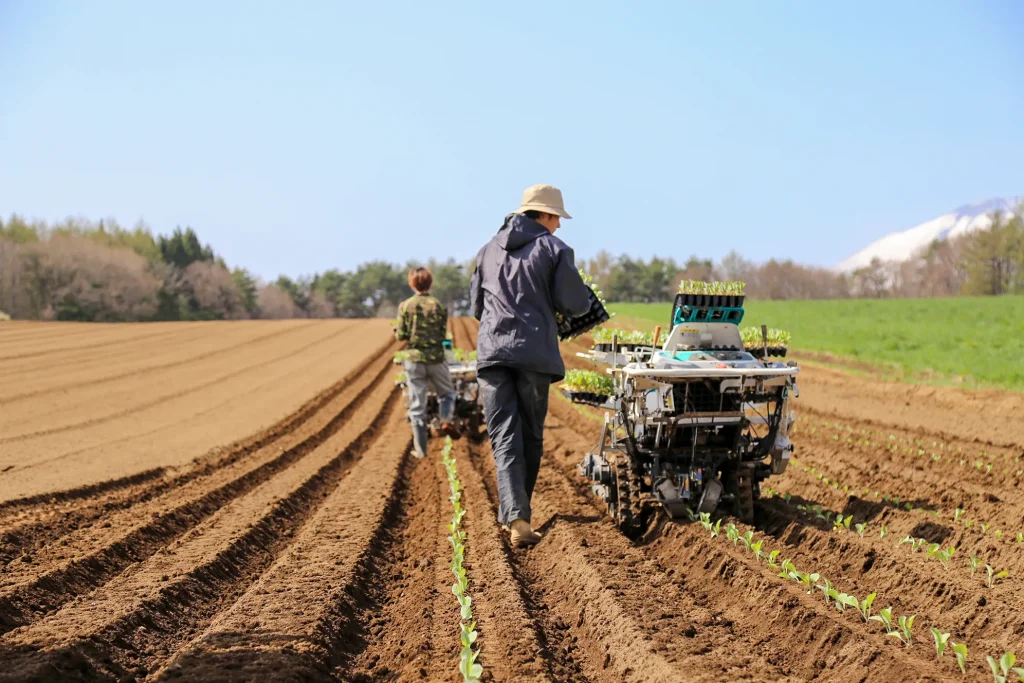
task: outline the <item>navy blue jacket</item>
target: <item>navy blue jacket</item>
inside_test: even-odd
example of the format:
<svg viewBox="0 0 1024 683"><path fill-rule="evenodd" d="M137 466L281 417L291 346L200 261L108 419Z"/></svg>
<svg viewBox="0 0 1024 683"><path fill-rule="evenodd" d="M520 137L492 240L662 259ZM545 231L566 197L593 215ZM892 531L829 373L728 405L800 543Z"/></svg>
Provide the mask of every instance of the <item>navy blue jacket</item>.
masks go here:
<svg viewBox="0 0 1024 683"><path fill-rule="evenodd" d="M565 368L559 352L555 311L568 318L585 314L590 308L589 290L575 266L573 250L537 222L519 213L507 216L501 230L478 252L471 282L471 307L480 324L477 346L477 367L506 366L548 374L555 381L564 378Z"/></svg>

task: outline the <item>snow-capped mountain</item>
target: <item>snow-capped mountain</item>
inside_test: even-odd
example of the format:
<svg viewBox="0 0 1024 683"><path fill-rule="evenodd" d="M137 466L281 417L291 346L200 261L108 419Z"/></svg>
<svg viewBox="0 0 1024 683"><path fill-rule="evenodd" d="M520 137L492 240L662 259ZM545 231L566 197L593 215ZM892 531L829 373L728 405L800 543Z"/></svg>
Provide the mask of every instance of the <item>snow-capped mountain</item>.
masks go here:
<svg viewBox="0 0 1024 683"><path fill-rule="evenodd" d="M933 241L951 238L979 229L988 228L991 224L991 214L997 211L1013 213L1021 203L1024 197L990 199L982 202L964 206L905 231L887 235L842 261L834 268L839 271L849 272L868 265L876 257L883 261L904 261Z"/></svg>

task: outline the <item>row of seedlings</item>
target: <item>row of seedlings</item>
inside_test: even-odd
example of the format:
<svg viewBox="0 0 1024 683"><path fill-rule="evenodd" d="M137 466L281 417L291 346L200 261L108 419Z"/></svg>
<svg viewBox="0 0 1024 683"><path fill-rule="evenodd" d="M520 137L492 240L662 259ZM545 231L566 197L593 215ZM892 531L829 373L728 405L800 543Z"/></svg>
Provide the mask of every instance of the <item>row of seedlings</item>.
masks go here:
<svg viewBox="0 0 1024 683"><path fill-rule="evenodd" d="M452 589L460 608L460 633L461 645L459 669L465 683L479 683L483 672L483 666L477 661L481 650L473 648L478 636L472 610L472 600L468 592L468 579L464 564L467 535L461 524L466 512L462 504L462 486L457 474L456 461L452 453L455 444L450 437L446 437L442 451L442 459L447 475L453 512L451 521L447 526L449 533L448 540L452 547L451 570L455 578Z"/></svg>

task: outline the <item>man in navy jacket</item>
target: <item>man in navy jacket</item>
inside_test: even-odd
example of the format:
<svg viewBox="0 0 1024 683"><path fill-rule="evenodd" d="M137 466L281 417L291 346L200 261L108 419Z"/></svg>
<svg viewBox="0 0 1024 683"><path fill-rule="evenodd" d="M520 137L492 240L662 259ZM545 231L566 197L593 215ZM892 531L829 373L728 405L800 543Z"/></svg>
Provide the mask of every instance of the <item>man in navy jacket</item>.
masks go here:
<svg viewBox="0 0 1024 683"><path fill-rule="evenodd" d="M573 250L554 235L562 218L571 219L564 207L561 190L549 185L535 185L524 191L522 206L506 218L501 230L478 252L471 282L471 303L475 317L480 321L477 349L478 381L496 466L499 497L499 522L510 530L512 543L518 547L535 544L542 538L531 527L530 502L543 455L543 430L550 384L563 378L565 370L558 346L556 312L566 317L576 317L590 310L590 292L575 266Z"/></svg>

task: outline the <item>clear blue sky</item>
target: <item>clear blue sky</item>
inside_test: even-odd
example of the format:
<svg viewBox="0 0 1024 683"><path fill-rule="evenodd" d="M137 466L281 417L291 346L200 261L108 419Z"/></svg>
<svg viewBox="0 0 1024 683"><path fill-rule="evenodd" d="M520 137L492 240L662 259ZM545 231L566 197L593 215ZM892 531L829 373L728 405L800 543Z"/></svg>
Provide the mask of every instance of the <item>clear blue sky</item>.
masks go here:
<svg viewBox="0 0 1024 683"><path fill-rule="evenodd" d="M1024 192L1024 2L645 2L628 11L623 2L193 2L0 0L0 211L53 220L69 215L112 216L127 225L141 217L161 233L189 224L233 265L245 265L264 277L302 274L378 258L470 257L517 205L523 188L538 181L560 185L574 218L560 234L583 258L598 252L720 257L733 248L756 261L779 256L828 266L889 231L904 229L965 203Z"/></svg>

